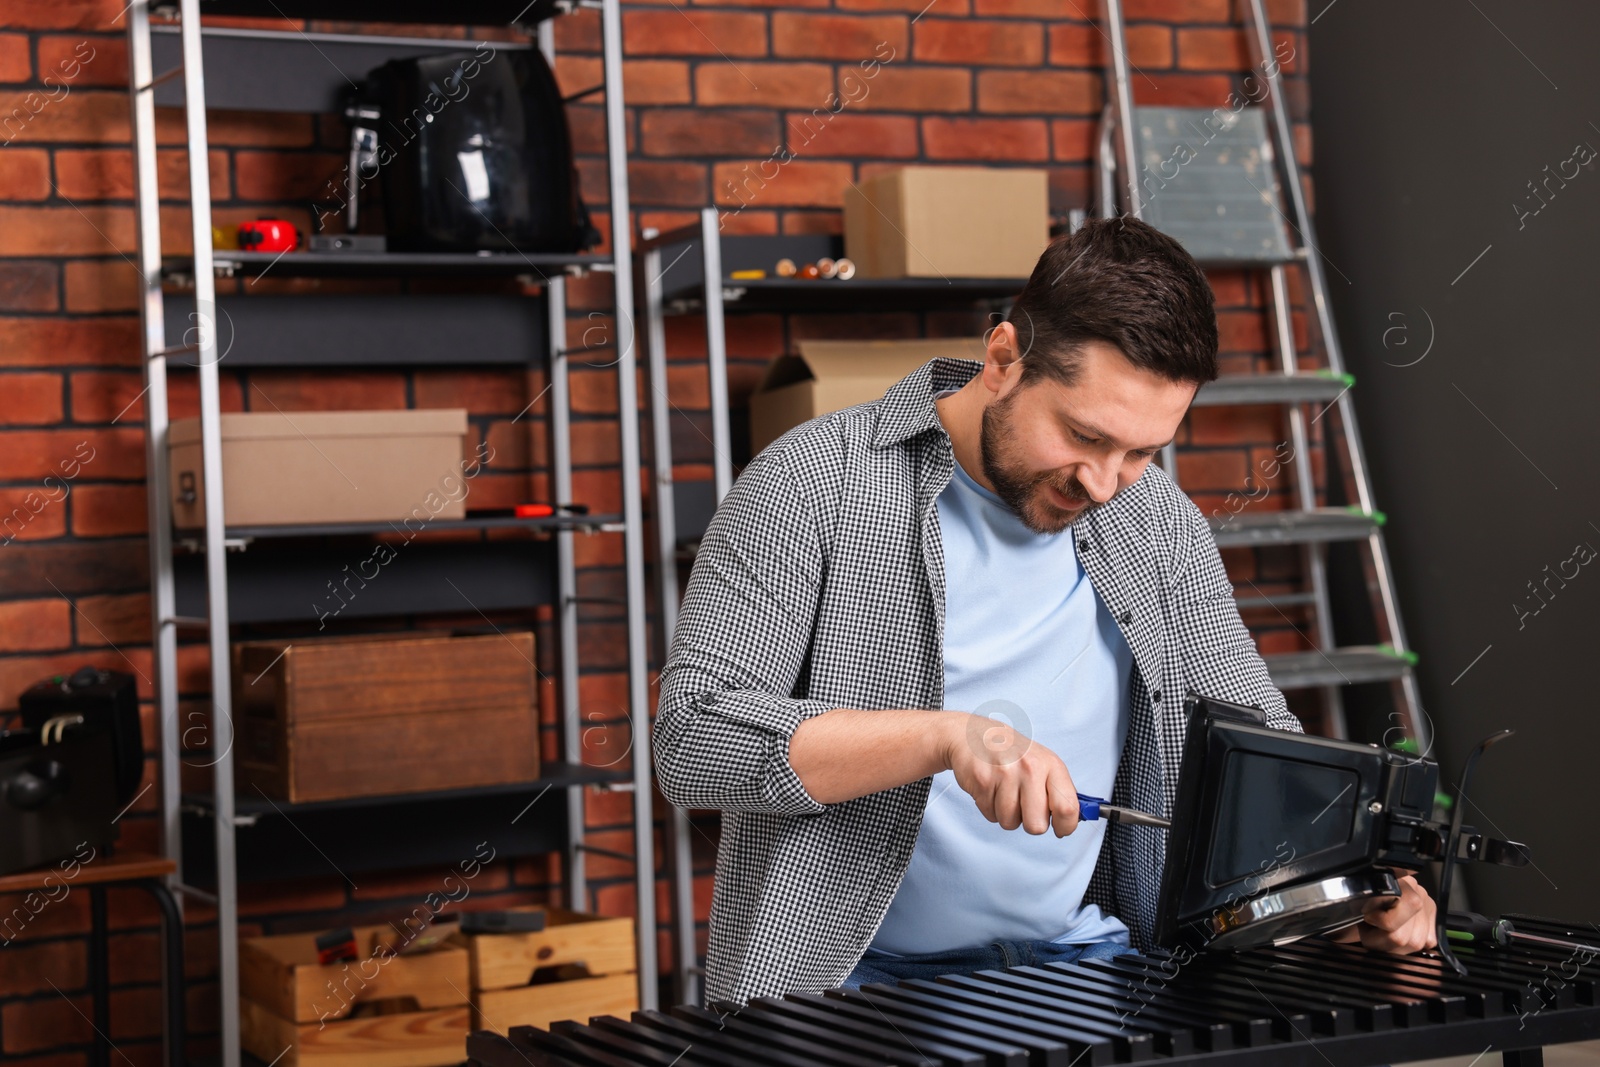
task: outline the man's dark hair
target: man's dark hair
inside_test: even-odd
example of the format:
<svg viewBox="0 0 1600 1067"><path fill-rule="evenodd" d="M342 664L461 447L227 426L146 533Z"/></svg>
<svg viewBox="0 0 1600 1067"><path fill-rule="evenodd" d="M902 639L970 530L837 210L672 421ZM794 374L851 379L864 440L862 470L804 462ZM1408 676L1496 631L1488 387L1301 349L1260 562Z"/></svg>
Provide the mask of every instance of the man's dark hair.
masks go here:
<svg viewBox="0 0 1600 1067"><path fill-rule="evenodd" d="M1057 239L1046 248L1005 320L1015 325L1022 354L1022 382L1041 375L1069 385L1076 378L1083 342L1098 340L1116 347L1134 365L1171 381L1204 383L1217 378L1218 336L1212 289L1197 263L1177 241L1137 218L1089 218L1077 232Z"/></svg>

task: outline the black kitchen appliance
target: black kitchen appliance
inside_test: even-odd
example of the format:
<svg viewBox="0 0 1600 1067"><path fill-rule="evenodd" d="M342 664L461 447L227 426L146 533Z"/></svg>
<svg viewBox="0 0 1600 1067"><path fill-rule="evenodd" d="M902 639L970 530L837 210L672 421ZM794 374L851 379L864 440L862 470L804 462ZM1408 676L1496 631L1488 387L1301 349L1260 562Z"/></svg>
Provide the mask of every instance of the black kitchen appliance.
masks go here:
<svg viewBox="0 0 1600 1067"><path fill-rule="evenodd" d="M103 848L118 838L117 816L137 795L144 759L136 689L132 675L86 667L70 675L58 675L29 687L18 700L22 726L0 734L0 875L45 865L74 855L83 843Z"/></svg>
<svg viewBox="0 0 1600 1067"><path fill-rule="evenodd" d="M1371 745L1269 729L1260 710L1191 693L1184 705L1189 721L1167 849L1156 929L1157 943L1235 950L1291 942L1306 935L1331 932L1360 920L1371 900L1400 894L1395 871L1417 871L1441 860L1440 897L1445 897L1454 861L1465 858L1522 867L1530 861L1525 845L1486 838L1458 822L1447 824L1433 818L1440 769L1434 761ZM1450 958L1442 923L1448 909L1440 904L1440 952Z"/></svg>
<svg viewBox="0 0 1600 1067"><path fill-rule="evenodd" d="M19 697L18 706L24 727L40 732L51 719L66 715L82 717L82 724L73 724L69 732L94 731L108 733L112 740L115 795L120 805L132 802L143 774L144 756L136 684L132 674L86 666L69 675L57 675L34 684Z"/></svg>
<svg viewBox="0 0 1600 1067"><path fill-rule="evenodd" d="M485 44L473 50L397 59L373 70L345 112L352 126L350 191L355 192L376 176L382 187L388 251L433 252L489 251L576 254L600 241L580 196L564 102L549 64L537 48L497 48ZM352 229L357 216L353 209L346 214Z"/></svg>

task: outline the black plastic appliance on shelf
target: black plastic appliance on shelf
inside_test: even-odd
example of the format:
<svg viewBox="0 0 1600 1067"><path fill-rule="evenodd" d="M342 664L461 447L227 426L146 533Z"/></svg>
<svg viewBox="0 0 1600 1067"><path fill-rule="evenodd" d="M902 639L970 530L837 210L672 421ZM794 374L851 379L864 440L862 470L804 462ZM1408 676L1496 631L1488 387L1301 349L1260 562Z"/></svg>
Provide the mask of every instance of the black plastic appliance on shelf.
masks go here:
<svg viewBox="0 0 1600 1067"><path fill-rule="evenodd" d="M32 685L18 699L22 728L0 732L0 875L53 863L73 855L80 845L106 846L118 837L116 819L120 810L134 799L143 771L144 757L136 689L131 675L86 666L70 676L60 674Z"/></svg>
<svg viewBox="0 0 1600 1067"><path fill-rule="evenodd" d="M388 250L417 252L510 251L529 253L579 253L600 240L580 196L564 102L552 72L541 51L486 48L396 59L373 70L345 108L351 126L351 174L381 176ZM353 231L360 212L354 206L346 218Z"/></svg>

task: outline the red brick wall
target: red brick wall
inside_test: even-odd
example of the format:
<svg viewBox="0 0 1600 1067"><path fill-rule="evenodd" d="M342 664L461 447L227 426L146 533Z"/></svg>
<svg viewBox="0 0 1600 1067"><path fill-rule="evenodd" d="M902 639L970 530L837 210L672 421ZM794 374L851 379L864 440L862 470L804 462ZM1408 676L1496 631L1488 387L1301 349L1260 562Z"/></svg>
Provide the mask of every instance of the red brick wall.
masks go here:
<svg viewBox="0 0 1600 1067"><path fill-rule="evenodd" d="M728 229L748 233L838 232L842 185L903 162L975 162L1048 168L1054 214L1089 204L1106 47L1102 34L1073 0L749 0L724 4L625 5L629 178L637 225L665 228L691 222L702 204L738 209ZM132 261L135 245L122 26L119 0L0 1L0 116L19 114L0 147L0 516L23 507L28 520L0 535L0 710L37 678L89 662L151 677L139 365ZM538 371L251 372L224 374L225 410L278 406L285 410L464 405L498 454L474 488L483 504L546 498L544 403L514 425L512 420L545 386ZM75 893L44 910L22 938L0 949L0 1061L71 1066L87 1059L86 894ZM341 172L344 131L336 118L215 112L210 116L212 190L219 224L271 213L306 222L305 199ZM1130 46L1139 101L1223 107L1249 64L1227 0L1129 0ZM925 314L735 315L728 324L733 401L740 407L767 360L806 338L972 334L986 325L979 314L955 309ZM314 925L357 910L414 907L444 872L405 870L362 878L358 894L338 878L242 888L242 927L246 932ZM156 915L135 893L112 892L112 1038L133 1063L154 1062L158 1051ZM1288 434L1275 412L1199 412L1185 430L1181 478L1206 511L1217 510ZM574 373L576 496L604 510L617 507L615 377L604 369ZM611 722L624 704L623 630L613 608L584 614L585 709ZM1267 358L1260 288L1240 275L1214 275L1227 369L1242 370ZM191 1029L201 1050L216 1031L215 930L208 908L188 906ZM703 431L707 401L700 320L669 319L669 398ZM186 163L179 116L160 113L163 246L187 248ZM492 863L475 886L474 902L548 900L561 872L555 857ZM558 77L569 95L599 83L598 16L589 10L557 21ZM597 96L570 107L586 201L608 234L603 128ZM1309 163L1303 0L1269 4L1296 57L1285 65L1301 163ZM610 596L621 585L618 537L579 537L582 592ZM1298 577L1293 554L1228 552L1232 574L1270 593ZM609 914L632 912L631 868L595 857L590 905ZM595 844L630 851L628 796L599 795L589 809ZM179 656L183 708L203 711L209 682L206 647L186 641ZM573 283L573 344L608 297L604 275ZM693 427L679 429L678 477L709 477L710 448ZM127 845L156 848L153 790L123 820ZM710 837L696 839L701 940L709 894ZM629 740L616 725L584 734L606 759ZM195 412L193 380L175 375L173 417ZM1299 647L1295 630L1282 624L1263 633L1264 650ZM64 499L44 479L87 454ZM822 128L804 123L835 91L848 101ZM751 183L750 175L782 145L788 156L774 179ZM265 280L255 288L277 292L316 288L318 283ZM1283 507L1288 493L1275 491L1252 507ZM859 63L875 56L881 65L864 81ZM546 639L540 667L554 667Z"/></svg>

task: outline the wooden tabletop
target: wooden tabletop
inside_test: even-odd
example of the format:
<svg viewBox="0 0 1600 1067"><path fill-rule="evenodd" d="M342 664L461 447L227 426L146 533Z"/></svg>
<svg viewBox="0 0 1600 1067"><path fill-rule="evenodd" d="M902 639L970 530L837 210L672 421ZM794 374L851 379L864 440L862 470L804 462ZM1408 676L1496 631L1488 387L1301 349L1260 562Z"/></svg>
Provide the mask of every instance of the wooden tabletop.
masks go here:
<svg viewBox="0 0 1600 1067"><path fill-rule="evenodd" d="M42 889L52 889L62 884L81 885L162 877L175 871L176 865L172 860L148 853L120 849L110 855L102 848L96 850L87 861L71 859L30 870L0 876L0 893L21 892Z"/></svg>

